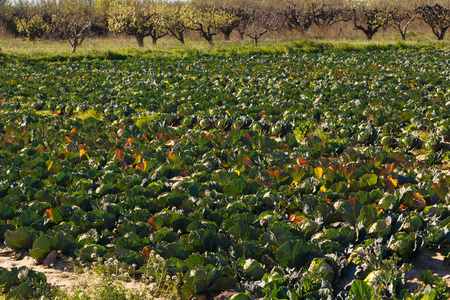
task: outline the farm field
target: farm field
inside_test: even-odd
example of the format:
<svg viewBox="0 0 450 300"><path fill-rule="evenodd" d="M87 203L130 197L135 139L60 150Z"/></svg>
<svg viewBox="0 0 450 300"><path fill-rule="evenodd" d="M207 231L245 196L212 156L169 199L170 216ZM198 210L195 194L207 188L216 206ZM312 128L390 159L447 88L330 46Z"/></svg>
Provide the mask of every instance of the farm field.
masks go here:
<svg viewBox="0 0 450 300"><path fill-rule="evenodd" d="M445 299L449 298L450 217L450 51L443 49L375 49L340 50L324 44L316 48L293 42L284 52L239 54L231 50L203 56L199 52L171 54L159 52L99 52L84 56L0 56L0 198L0 240L19 257L26 251L35 260L51 267L62 259L79 267L102 265L106 273L119 266L127 275L153 288L153 297L193 299L326 299L379 299L384 297L402 299ZM0 284L6 297L41 297L45 279L40 272L0 268ZM405 275L425 252L433 251L443 259L440 276L423 270L414 289L407 289ZM78 299L96 299L93 295L77 295ZM48 290L44 296L50 298L57 292Z"/></svg>

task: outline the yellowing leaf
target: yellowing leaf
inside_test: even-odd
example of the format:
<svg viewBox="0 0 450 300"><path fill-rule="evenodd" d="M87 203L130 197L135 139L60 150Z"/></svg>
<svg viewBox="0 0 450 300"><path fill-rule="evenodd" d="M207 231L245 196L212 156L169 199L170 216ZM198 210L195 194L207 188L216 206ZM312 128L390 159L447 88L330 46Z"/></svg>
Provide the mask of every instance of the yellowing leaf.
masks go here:
<svg viewBox="0 0 450 300"><path fill-rule="evenodd" d="M314 170L315 175L319 180L322 177L323 173L323 168L321 167L316 167Z"/></svg>
<svg viewBox="0 0 450 300"><path fill-rule="evenodd" d="M234 170L235 173L239 175L240 175L241 172L238 170Z"/></svg>
<svg viewBox="0 0 450 300"><path fill-rule="evenodd" d="M50 170L53 164L53 161L51 161L48 167L48 170Z"/></svg>
<svg viewBox="0 0 450 300"><path fill-rule="evenodd" d="M80 156L81 157L86 154L86 151L83 149L81 149L79 150Z"/></svg>
<svg viewBox="0 0 450 300"><path fill-rule="evenodd" d="M141 163L142 159L142 155L140 154L136 154L138 155L134 155L135 159L134 164L138 164Z"/></svg>

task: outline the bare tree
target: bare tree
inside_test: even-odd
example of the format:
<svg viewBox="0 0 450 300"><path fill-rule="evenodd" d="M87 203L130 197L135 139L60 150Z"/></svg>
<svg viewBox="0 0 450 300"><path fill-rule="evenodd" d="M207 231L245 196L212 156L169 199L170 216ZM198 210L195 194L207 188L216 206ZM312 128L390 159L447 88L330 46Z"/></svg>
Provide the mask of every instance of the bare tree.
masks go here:
<svg viewBox="0 0 450 300"><path fill-rule="evenodd" d="M366 3L359 3L352 9L353 15L353 24L354 30L359 30L363 32L366 36L368 40L371 40L376 33L377 33L379 29L387 25L392 16L395 11L395 8L385 7L379 6L373 2Z"/></svg>
<svg viewBox="0 0 450 300"><path fill-rule="evenodd" d="M406 33L410 24L416 19L417 15L416 8L411 2L409 3L397 2L394 13L392 14L390 23L392 27L393 27L401 34L402 40L406 40Z"/></svg>
<svg viewBox="0 0 450 300"><path fill-rule="evenodd" d="M347 22L352 19L351 12L348 6L346 1L324 1L320 3L316 2L312 3L311 4L310 12L313 17L313 23L322 28L327 28L337 23L342 22Z"/></svg>
<svg viewBox="0 0 450 300"><path fill-rule="evenodd" d="M76 52L77 47L81 45L87 36L92 36L91 27L96 20L96 16L92 4L81 0L60 0L54 3L52 17L52 29L56 34L69 42L72 48L72 52Z"/></svg>
<svg viewBox="0 0 450 300"><path fill-rule="evenodd" d="M310 27L314 23L315 19L314 10L315 10L311 4L304 1L298 1L300 2L289 3L286 12L287 24L290 29L295 29L299 31L304 34Z"/></svg>
<svg viewBox="0 0 450 300"><path fill-rule="evenodd" d="M275 31L284 25L286 18L285 14L282 12L272 11L264 9L257 9L257 8L248 12L248 17L245 22L242 23L244 34L252 39L254 43L254 47L258 45L258 41L262 36L270 31Z"/></svg>
<svg viewBox="0 0 450 300"><path fill-rule="evenodd" d="M447 7L436 4L434 5L425 5L419 6L416 10L422 20L430 26L434 34L440 42L444 39L446 32L450 26L450 9L447 5Z"/></svg>

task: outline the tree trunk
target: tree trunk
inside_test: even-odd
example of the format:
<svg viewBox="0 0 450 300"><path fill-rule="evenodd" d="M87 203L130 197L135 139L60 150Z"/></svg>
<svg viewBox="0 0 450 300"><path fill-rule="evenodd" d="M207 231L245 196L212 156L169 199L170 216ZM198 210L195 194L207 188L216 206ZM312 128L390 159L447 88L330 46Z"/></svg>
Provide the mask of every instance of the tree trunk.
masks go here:
<svg viewBox="0 0 450 300"><path fill-rule="evenodd" d="M253 38L254 43L254 47L257 47L258 45L258 38Z"/></svg>
<svg viewBox="0 0 450 300"><path fill-rule="evenodd" d="M140 36L136 36L135 38L136 38L138 45L138 47L142 48L143 46L144 48L144 37Z"/></svg>
<svg viewBox="0 0 450 300"><path fill-rule="evenodd" d="M213 41L212 39L213 35L206 33L208 32L202 31L201 30L201 35L204 39L208 41L209 44L212 48L214 45Z"/></svg>
<svg viewBox="0 0 450 300"><path fill-rule="evenodd" d="M440 33L438 37L439 42L440 41L444 40L445 34L448 28L448 27L446 28L442 28Z"/></svg>
<svg viewBox="0 0 450 300"><path fill-rule="evenodd" d="M79 38L75 37L72 44L72 53L75 53L78 45L78 39Z"/></svg>
<svg viewBox="0 0 450 300"><path fill-rule="evenodd" d="M157 41L158 38L153 36L152 37L152 44L155 45L156 45Z"/></svg>

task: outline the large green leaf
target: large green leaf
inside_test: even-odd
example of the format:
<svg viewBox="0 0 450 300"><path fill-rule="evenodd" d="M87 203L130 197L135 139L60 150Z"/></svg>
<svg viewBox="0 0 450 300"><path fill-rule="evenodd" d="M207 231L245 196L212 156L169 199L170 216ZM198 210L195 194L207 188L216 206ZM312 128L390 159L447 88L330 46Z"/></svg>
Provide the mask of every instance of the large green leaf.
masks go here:
<svg viewBox="0 0 450 300"><path fill-rule="evenodd" d="M340 207L340 213L342 218L352 226L356 226L357 223L360 215L361 210L363 206L358 200L354 199L347 201Z"/></svg>
<svg viewBox="0 0 450 300"><path fill-rule="evenodd" d="M281 266L285 267L294 268L299 268L305 265L309 258L313 253L312 249L305 240L295 239L297 240L292 240L285 243L279 248L275 254L276 257Z"/></svg>
<svg viewBox="0 0 450 300"><path fill-rule="evenodd" d="M27 228L19 228L14 231L8 230L5 233L5 243L9 248L16 249L28 249L32 247L33 243L36 238L35 232L33 229Z"/></svg>
<svg viewBox="0 0 450 300"><path fill-rule="evenodd" d="M33 244L33 249L30 250L30 256L35 259L38 259L46 257L53 249L52 241L50 237L47 235L43 235L35 240Z"/></svg>
<svg viewBox="0 0 450 300"><path fill-rule="evenodd" d="M211 265L204 266L206 267L190 270L181 289L182 296L188 297L193 295L200 294L208 292L216 292L234 288L236 281L232 278L226 277L222 277L222 272Z"/></svg>
<svg viewBox="0 0 450 300"><path fill-rule="evenodd" d="M362 280L358 280L358 279L353 281L350 288L350 294L355 297L355 300L362 300L371 299L372 291L371 287L365 282Z"/></svg>

